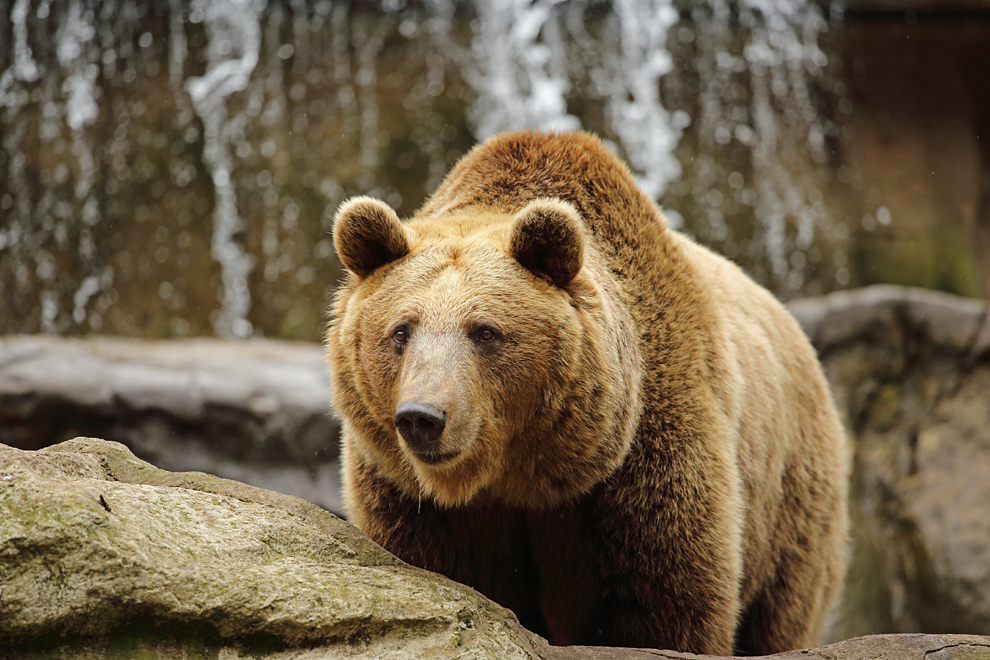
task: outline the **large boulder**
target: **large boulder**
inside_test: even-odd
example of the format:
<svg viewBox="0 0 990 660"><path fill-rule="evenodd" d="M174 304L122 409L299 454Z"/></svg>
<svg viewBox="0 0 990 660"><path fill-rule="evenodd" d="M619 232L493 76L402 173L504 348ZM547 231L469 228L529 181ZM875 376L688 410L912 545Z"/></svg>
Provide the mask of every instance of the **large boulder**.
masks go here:
<svg viewBox="0 0 990 660"><path fill-rule="evenodd" d="M471 589L402 563L332 514L302 500L203 474L164 472L138 459L118 443L79 438L43 450L27 451L0 446L0 646L5 660L48 660L209 658L268 660L302 660L335 657L370 658L465 658L575 660L636 660L701 657L662 651L578 647L550 648L543 639L523 629L512 614ZM912 635L861 638L814 650L782 654L775 659L990 659L990 637Z"/></svg>
<svg viewBox="0 0 990 660"><path fill-rule="evenodd" d="M855 447L851 494L854 545L841 619L832 634L834 639L875 632L962 632L990 634L990 356L990 306L984 301L969 300L935 292L886 286L880 286L792 303L790 307L815 344Z"/></svg>
<svg viewBox="0 0 990 660"><path fill-rule="evenodd" d="M164 472L138 459L120 444L90 439L77 439L34 452L0 447L0 648L22 650L2 657L43 657L90 658L95 648L110 657L170 657L168 648L192 649L226 648L255 657L327 658L330 652L362 658L465 657L533 658L546 656L546 642L522 629L512 614L465 586L401 563L344 521L302 500L203 474ZM33 655L47 648L52 655Z"/></svg>

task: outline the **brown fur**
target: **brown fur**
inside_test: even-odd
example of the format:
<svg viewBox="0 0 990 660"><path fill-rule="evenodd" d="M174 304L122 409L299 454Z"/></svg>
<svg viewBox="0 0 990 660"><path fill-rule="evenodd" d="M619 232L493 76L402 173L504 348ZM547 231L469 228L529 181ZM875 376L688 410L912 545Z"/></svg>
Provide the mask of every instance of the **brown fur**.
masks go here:
<svg viewBox="0 0 990 660"><path fill-rule="evenodd" d="M370 537L405 560L469 584L515 611L523 623L556 644L607 644L722 654L738 651L764 654L813 645L843 576L846 536L846 450L844 436L813 350L784 308L732 264L669 229L656 206L637 189L627 169L592 135L524 132L496 137L467 154L414 218L402 224L383 203L361 197L340 207L334 228L337 251L353 275L339 293L327 339L335 402L342 419L345 493L350 517ZM452 459L433 464L419 459L396 432L392 417L401 401L431 402L448 415L436 452Z"/></svg>

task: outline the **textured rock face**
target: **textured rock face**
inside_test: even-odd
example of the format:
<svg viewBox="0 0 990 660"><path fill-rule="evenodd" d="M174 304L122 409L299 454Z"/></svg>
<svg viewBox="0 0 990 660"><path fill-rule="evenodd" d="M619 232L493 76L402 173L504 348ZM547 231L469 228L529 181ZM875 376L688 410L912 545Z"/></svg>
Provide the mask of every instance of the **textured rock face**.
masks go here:
<svg viewBox="0 0 990 660"><path fill-rule="evenodd" d="M890 287L873 288L795 303L791 306L818 349L838 403L856 447L852 494L855 545L848 577L842 619L831 635L836 638L882 631L964 632L990 634L990 412L990 317L986 303L931 292Z"/></svg>
<svg viewBox="0 0 990 660"><path fill-rule="evenodd" d="M404 565L340 519L304 501L201 474L169 474L139 460L118 444L79 438L35 453L0 446L0 648L59 647L55 657L89 657L86 649L102 648L112 657L132 657L127 650L146 649L153 658L159 640L179 648L229 648L228 657L238 657L248 643L261 649L297 649L293 654L251 651L251 657L327 657L333 653L359 657L471 657L528 658L545 656L545 642L522 629L512 614L464 586Z"/></svg>
<svg viewBox="0 0 990 660"><path fill-rule="evenodd" d="M313 344L258 340L231 342L208 339L149 341L100 336L83 340L41 336L0 337L0 443L26 449L45 447L82 434L124 443L142 458L165 469L203 471L298 496L339 513L338 425L329 412L327 376L321 349Z"/></svg>
<svg viewBox="0 0 990 660"><path fill-rule="evenodd" d="M879 635L859 638L833 644L819 648L802 650L760 657L777 660L990 660L990 638L977 636L957 635L918 635ZM614 660L691 659L712 658L716 656L701 656L663 651L583 647L552 647L550 651L550 660Z"/></svg>

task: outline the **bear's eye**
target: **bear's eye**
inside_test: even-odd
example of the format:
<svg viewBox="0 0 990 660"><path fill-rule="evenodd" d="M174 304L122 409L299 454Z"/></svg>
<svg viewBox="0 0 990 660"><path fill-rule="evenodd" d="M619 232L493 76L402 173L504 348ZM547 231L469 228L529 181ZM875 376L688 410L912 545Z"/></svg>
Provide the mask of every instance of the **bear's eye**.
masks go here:
<svg viewBox="0 0 990 660"><path fill-rule="evenodd" d="M473 337L476 341L486 343L491 342L498 337L497 331L492 328L486 326L482 326L473 332Z"/></svg>
<svg viewBox="0 0 990 660"><path fill-rule="evenodd" d="M408 340L408 333L406 329L400 328L394 332L392 337L394 342L401 345L406 343Z"/></svg>

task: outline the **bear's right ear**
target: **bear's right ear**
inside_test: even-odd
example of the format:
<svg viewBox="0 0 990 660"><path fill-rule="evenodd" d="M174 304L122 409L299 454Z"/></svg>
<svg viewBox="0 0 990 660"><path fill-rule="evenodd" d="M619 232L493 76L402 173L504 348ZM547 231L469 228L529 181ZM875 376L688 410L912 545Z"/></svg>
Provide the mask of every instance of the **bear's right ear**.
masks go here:
<svg viewBox="0 0 990 660"><path fill-rule="evenodd" d="M514 216L508 253L525 268L536 275L549 278L557 287L563 287L570 283L582 268L585 243L581 220L577 210L569 203L556 199L538 199L529 203Z"/></svg>
<svg viewBox="0 0 990 660"><path fill-rule="evenodd" d="M361 196L349 200L342 204L335 215L333 230L334 244L339 257L345 267L360 278L366 277L380 267L404 256L410 252L408 235L394 210L383 202L368 197Z"/></svg>

